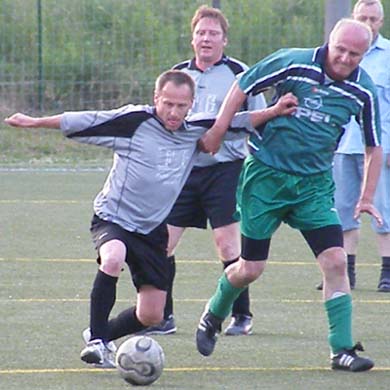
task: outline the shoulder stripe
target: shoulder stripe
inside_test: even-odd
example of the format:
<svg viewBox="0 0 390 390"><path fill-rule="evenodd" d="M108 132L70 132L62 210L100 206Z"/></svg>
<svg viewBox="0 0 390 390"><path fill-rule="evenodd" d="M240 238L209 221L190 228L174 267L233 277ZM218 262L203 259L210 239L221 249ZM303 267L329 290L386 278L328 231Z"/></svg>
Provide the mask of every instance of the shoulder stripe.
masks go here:
<svg viewBox="0 0 390 390"><path fill-rule="evenodd" d="M366 143L367 146L376 146L380 144L376 130L376 122L377 122L375 106L375 98L372 91L364 87L360 84L349 81L346 81L340 85L332 87L340 93L353 98L363 109L362 114L364 126L364 130Z"/></svg>
<svg viewBox="0 0 390 390"><path fill-rule="evenodd" d="M247 94L251 93L256 94L270 87L288 79L295 80L305 81L309 83L314 84L321 83L323 79L322 69L318 66L309 65L305 64L296 64L286 67L282 68L275 72L269 74L257 80L252 84L247 87L244 91Z"/></svg>
<svg viewBox="0 0 390 390"><path fill-rule="evenodd" d="M114 118L107 121L99 124L71 134L68 136L69 138L82 137L102 137L107 136L112 137L131 138L139 125L153 116L153 114L143 111L134 111Z"/></svg>
<svg viewBox="0 0 390 390"><path fill-rule="evenodd" d="M177 64L172 67L173 70L181 70L189 67L190 61L188 60L181 62Z"/></svg>

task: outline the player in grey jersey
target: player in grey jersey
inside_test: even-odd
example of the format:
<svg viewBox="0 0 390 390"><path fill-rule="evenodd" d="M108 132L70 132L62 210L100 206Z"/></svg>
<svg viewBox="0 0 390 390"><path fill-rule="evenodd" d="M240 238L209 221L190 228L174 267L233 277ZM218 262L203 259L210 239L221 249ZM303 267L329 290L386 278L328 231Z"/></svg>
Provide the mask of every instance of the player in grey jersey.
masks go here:
<svg viewBox="0 0 390 390"><path fill-rule="evenodd" d="M169 234L168 255L171 266L169 278L170 286L167 292L167 301L164 313L164 319L160 324L145 331L146 334L171 334L177 330L174 316L172 292L175 274L175 250L186 228L206 229L210 225L217 254L224 268L238 260L240 252L240 236L238 224L233 215L235 211L237 182L243 162L248 153L246 138L231 140L225 140L216 155L201 153L197 156L194 166L167 220ZM196 86L194 103L190 112L207 112L215 116L231 86L241 73L247 69L247 65L238 60L223 54L228 41L228 21L219 9L203 5L197 9L191 21L192 43L194 58L175 65L173 69L180 69L193 77ZM236 300L233 306L231 323L225 330L225 335L243 335L250 334L252 330L252 314L250 310L249 290L245 289ZM242 108L252 110L266 107L262 93L248 98Z"/></svg>
<svg viewBox="0 0 390 390"><path fill-rule="evenodd" d="M92 111L70 112L52 116L36 118L18 113L4 120L10 126L32 128L60 128L66 137L77 141L107 147L114 151L113 165L102 190L95 199L91 231L98 254L99 268L91 291L90 314L90 329L83 334L87 344L81 353L81 360L102 367L114 367L115 344L111 341L161 322L166 298L168 264L166 251L168 238L165 220L189 173L197 153L197 141L213 123L209 116L200 114L184 120L193 102L194 92L194 82L190 76L181 71L173 70L163 73L156 82L153 107L129 105L109 111ZM274 106L261 111L239 113L232 122L231 131L228 135L234 138L245 136L246 131L255 132L255 127L277 115L287 115L294 111L295 98L288 94ZM116 318L108 319L114 305L117 280L126 262L131 272L133 283L137 290L137 305L123 311Z"/></svg>

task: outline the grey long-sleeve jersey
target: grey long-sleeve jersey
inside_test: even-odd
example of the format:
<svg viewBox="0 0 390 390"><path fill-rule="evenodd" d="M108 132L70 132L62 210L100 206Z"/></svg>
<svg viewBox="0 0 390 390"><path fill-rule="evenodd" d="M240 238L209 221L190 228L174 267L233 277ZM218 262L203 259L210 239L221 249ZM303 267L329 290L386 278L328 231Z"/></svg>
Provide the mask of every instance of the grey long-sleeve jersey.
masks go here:
<svg viewBox="0 0 390 390"><path fill-rule="evenodd" d="M156 115L153 106L127 105L117 109L106 111L65 112L61 119L61 129L64 135L77 141L109 148L114 151L113 164L103 188L96 197L94 203L94 211L101 219L118 224L126 230L147 234L165 220L182 188L192 168L198 152L197 141L207 129L211 127L214 121L209 114L196 114L186 120L178 130L170 131L166 129ZM236 115L227 134L228 138L241 138L254 131L248 111Z"/></svg>

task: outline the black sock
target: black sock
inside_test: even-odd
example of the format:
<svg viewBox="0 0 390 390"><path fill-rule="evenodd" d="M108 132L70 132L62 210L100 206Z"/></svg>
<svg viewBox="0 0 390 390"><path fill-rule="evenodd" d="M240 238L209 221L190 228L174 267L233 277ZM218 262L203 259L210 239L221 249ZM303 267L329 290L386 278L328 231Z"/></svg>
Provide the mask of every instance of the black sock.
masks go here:
<svg viewBox="0 0 390 390"><path fill-rule="evenodd" d="M252 314L250 311L250 305L249 290L248 286L245 290L244 289L235 301L234 301L232 309L232 316L242 315L251 316L252 318ZM232 264L238 261L239 260L238 256L236 259L225 261L223 263L223 268L225 269Z"/></svg>
<svg viewBox="0 0 390 390"><path fill-rule="evenodd" d="M350 286L354 287L356 282L355 267L356 255L348 254L347 255L347 267L348 275L350 283Z"/></svg>
<svg viewBox="0 0 390 390"><path fill-rule="evenodd" d="M123 311L116 317L112 319L108 322L108 333L107 333L109 341L118 339L118 338L138 332L146 328L138 319L136 315L136 307L134 306Z"/></svg>
<svg viewBox="0 0 390 390"><path fill-rule="evenodd" d="M385 279L390 279L390 256L383 256L382 259L381 275L380 278L381 280L387 278Z"/></svg>
<svg viewBox="0 0 390 390"><path fill-rule="evenodd" d="M168 286L166 300L164 311L164 318L165 320L169 319L170 316L173 315L173 285L176 272L175 260L175 256L173 255L168 257L168 259L170 266L168 278Z"/></svg>
<svg viewBox="0 0 390 390"><path fill-rule="evenodd" d="M90 321L91 339L101 339L105 341L108 340L107 335L108 317L115 303L116 297L116 285L119 278L110 276L99 270L98 269L90 296Z"/></svg>

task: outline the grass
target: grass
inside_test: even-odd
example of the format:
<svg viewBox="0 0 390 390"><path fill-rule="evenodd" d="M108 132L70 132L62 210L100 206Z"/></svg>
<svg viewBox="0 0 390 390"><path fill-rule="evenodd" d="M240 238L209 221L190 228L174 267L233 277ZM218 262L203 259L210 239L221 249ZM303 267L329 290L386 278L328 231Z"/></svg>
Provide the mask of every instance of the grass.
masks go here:
<svg viewBox="0 0 390 390"><path fill-rule="evenodd" d="M58 130L38 129L26 129L14 128L7 126L3 126L0 130L0 166L7 167L23 167L27 166L40 168L49 166L86 167L105 167L109 166L111 160L112 152L106 149L91 145L87 147L67 139Z"/></svg>
<svg viewBox="0 0 390 390"><path fill-rule="evenodd" d="M208 358L201 357L194 347L194 331L204 305L214 289L221 271L208 231L188 230L177 251L177 275L175 285L175 312L179 332L170 336L156 336L166 353L166 367L161 378L151 387L161 389L327 389L339 387L358 389L388 389L388 377L390 368L388 323L389 296L376 292L379 264L373 235L365 219L357 267L357 287L354 291L354 338L365 343L368 355L376 361L376 368L370 372L357 374L333 372L329 369L326 321L320 294L314 287L320 281L320 274L309 251L298 233L286 227L280 228L272 243L270 260L265 275L250 288L254 318L254 334L248 337L229 338L221 336L214 354ZM83 346L80 335L88 323L89 293L96 270L94 249L88 231L93 198L102 185L107 172L78 170L60 171L17 171L1 170L0 175L1 190L0 201L1 230L0 241L0 342L2 354L0 365L0 382L3 389L73 389L126 389L131 387L120 379L115 370L91 370L79 360L79 352ZM114 314L135 300L135 295L128 273L124 272L118 285L118 299Z"/></svg>

